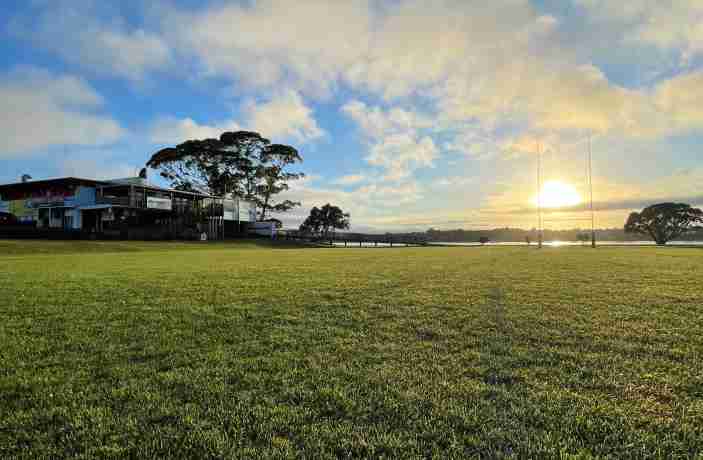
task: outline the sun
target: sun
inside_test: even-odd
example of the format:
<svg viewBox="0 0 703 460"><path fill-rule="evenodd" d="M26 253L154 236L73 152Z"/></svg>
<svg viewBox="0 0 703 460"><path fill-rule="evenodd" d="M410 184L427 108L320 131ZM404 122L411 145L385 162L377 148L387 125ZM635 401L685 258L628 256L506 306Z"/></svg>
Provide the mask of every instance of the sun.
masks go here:
<svg viewBox="0 0 703 460"><path fill-rule="evenodd" d="M575 187L570 184L555 180L544 183L539 197L534 197L532 201L534 205L540 205L545 208L559 208L575 206L581 203L582 199Z"/></svg>

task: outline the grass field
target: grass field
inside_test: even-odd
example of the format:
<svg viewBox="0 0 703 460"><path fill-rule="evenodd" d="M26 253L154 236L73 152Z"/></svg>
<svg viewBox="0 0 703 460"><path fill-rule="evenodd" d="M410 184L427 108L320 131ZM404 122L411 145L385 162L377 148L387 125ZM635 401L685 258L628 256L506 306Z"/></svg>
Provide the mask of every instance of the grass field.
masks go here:
<svg viewBox="0 0 703 460"><path fill-rule="evenodd" d="M464 248L332 249L270 247L250 242L208 245L180 243L0 242L0 458L123 457L243 458L332 457L542 457L589 458L593 456L690 458L703 455L703 249L617 248L590 249Z"/></svg>

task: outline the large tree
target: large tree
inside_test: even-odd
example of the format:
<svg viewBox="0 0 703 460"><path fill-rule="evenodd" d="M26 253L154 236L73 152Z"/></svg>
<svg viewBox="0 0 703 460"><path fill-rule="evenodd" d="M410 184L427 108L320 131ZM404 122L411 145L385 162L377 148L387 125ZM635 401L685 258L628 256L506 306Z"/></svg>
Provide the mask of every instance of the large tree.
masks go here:
<svg viewBox="0 0 703 460"><path fill-rule="evenodd" d="M291 165L303 161L296 149L287 145L275 144L269 146L262 152L260 174L261 180L258 185L254 200L260 210L260 220L265 220L268 212L285 212L301 204L287 199L276 203L272 201L274 196L289 189L289 181L303 178L305 174L290 172L286 169Z"/></svg>
<svg viewBox="0 0 703 460"><path fill-rule="evenodd" d="M309 215L300 227L300 230L304 232L320 233L326 237L331 230L339 229L340 230L348 229L350 226L350 214L345 212L340 208L329 203L320 208L313 207Z"/></svg>
<svg viewBox="0 0 703 460"><path fill-rule="evenodd" d="M203 192L221 196L229 194L255 202L260 210L260 218L264 220L270 211L285 212L300 204L287 200L277 203L273 201L274 196L289 189L289 181L303 178L304 174L288 171L289 167L295 163L302 162L302 158L296 149L288 145L274 144L255 131L224 132L219 139L190 140L173 147L163 149L155 153L146 165L155 169L177 189Z"/></svg>
<svg viewBox="0 0 703 460"><path fill-rule="evenodd" d="M703 210L691 207L690 205L681 203L662 203L647 207L640 213L635 212L631 213L624 227L626 233L635 233L648 235L659 245L663 245L672 240L695 228L697 224L703 223Z"/></svg>
<svg viewBox="0 0 703 460"><path fill-rule="evenodd" d="M255 188L255 184L249 184L256 175L255 159L266 146L270 145L270 141L253 132L238 132L236 133L225 133L218 139L188 140L176 146L163 149L155 153L147 163L148 167L155 169L176 188L181 190L198 191L218 195L229 193L244 197Z"/></svg>

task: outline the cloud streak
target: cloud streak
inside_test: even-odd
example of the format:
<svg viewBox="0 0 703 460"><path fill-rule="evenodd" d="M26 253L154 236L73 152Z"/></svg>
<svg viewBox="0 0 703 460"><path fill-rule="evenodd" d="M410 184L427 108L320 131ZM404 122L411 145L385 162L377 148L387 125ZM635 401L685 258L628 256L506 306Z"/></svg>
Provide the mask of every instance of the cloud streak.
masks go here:
<svg viewBox="0 0 703 460"><path fill-rule="evenodd" d="M126 130L115 120L105 115L95 114L103 105L103 98L82 79L68 75L57 75L38 68L26 67L18 68L3 76L0 85L0 98L5 106L0 114L0 157L14 157L31 154L55 145L104 145L116 142L126 134Z"/></svg>
<svg viewBox="0 0 703 460"><path fill-rule="evenodd" d="M112 77L120 77L137 82L145 80L151 73L165 70L173 64L174 55L171 47L159 31L150 31L138 26L128 26L113 9L104 4L85 0L59 1L51 3L50 7L31 11L27 17L16 18L12 24L11 29L14 35L55 53L67 61L72 63L95 74Z"/></svg>

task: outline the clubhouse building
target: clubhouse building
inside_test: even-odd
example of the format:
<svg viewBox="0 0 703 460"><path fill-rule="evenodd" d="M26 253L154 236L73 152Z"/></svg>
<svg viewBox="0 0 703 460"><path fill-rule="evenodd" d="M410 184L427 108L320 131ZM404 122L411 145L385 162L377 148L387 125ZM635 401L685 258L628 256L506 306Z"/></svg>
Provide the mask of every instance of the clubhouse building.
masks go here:
<svg viewBox="0 0 703 460"><path fill-rule="evenodd" d="M6 218L0 226L0 237L56 237L110 239L158 240L163 239L202 239L204 234L207 239L222 239L246 233L248 224L256 221L256 207L251 202L159 187L148 183L145 177L139 177L109 180L99 180L71 177L43 180L27 180L17 183L0 185L0 213Z"/></svg>

